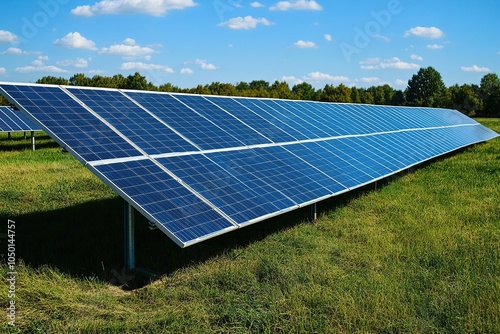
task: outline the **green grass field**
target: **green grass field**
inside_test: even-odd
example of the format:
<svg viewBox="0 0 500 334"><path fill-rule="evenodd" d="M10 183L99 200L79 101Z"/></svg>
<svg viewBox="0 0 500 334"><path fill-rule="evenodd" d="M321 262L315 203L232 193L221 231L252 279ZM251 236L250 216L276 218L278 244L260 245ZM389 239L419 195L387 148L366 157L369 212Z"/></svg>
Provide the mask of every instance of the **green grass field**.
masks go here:
<svg viewBox="0 0 500 334"><path fill-rule="evenodd" d="M160 274L155 280L123 271L123 203L119 197L70 155L64 152L48 137L39 133L36 152L29 151L31 145L18 134L8 141L6 134L0 134L0 246L2 277L8 278L6 229L8 218L16 223L16 328L7 325L8 287L5 278L0 286L0 303L4 313L0 326L1 333L400 333L500 333L500 137L439 159L377 187L366 187L355 193L319 203L320 219L314 224L306 222L307 212L297 211L185 249L179 248L158 230L150 231L142 218L137 223L137 263ZM481 123L500 133L500 119L479 119Z"/></svg>

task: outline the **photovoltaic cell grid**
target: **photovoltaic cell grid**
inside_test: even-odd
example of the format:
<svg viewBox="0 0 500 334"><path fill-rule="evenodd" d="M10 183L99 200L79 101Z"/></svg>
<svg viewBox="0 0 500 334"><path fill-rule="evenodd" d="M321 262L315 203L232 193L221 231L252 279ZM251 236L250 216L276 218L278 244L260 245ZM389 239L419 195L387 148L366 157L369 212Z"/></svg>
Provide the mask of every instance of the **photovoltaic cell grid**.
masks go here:
<svg viewBox="0 0 500 334"><path fill-rule="evenodd" d="M495 138L497 134L457 111L442 109L377 106L234 97L207 96L78 87L0 83L0 92L20 109L38 121L43 129L125 199L182 247L187 246L218 235L353 189L395 173L432 158L469 145Z"/></svg>
<svg viewBox="0 0 500 334"><path fill-rule="evenodd" d="M6 106L0 106L0 132L12 132L33 131L37 131L41 128L33 124L25 115L18 111L17 111L10 107Z"/></svg>

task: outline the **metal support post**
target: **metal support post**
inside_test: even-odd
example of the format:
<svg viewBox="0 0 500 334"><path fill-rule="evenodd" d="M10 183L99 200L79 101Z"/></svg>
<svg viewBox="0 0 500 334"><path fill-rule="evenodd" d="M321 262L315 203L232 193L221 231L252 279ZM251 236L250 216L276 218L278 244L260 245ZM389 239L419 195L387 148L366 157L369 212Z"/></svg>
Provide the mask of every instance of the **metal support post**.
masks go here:
<svg viewBox="0 0 500 334"><path fill-rule="evenodd" d="M311 222L314 223L316 222L317 218L317 204L315 203L311 205Z"/></svg>
<svg viewBox="0 0 500 334"><path fill-rule="evenodd" d="M27 138L26 131L24 131L24 138L26 141Z"/></svg>
<svg viewBox="0 0 500 334"><path fill-rule="evenodd" d="M11 134L12 133L8 132L8 139L11 139Z"/></svg>
<svg viewBox="0 0 500 334"><path fill-rule="evenodd" d="M135 219L134 215L135 211L133 207L129 203L125 201L124 204L124 246L125 264L126 270L135 270Z"/></svg>
<svg viewBox="0 0 500 334"><path fill-rule="evenodd" d="M32 150L35 151L35 136L34 131L31 131L31 142Z"/></svg>

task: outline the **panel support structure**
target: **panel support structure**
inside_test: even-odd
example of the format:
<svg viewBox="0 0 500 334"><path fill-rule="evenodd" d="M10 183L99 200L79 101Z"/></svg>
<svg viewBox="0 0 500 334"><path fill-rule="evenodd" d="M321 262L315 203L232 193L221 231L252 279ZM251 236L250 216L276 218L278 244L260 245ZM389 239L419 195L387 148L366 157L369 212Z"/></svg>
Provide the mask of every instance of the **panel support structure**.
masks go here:
<svg viewBox="0 0 500 334"><path fill-rule="evenodd" d="M31 132L31 143L32 149L34 152L36 148L35 147L35 135L34 133L36 132L32 131Z"/></svg>
<svg viewBox="0 0 500 334"><path fill-rule="evenodd" d="M315 223L317 219L317 204L315 203L311 205L311 218L310 218L312 223Z"/></svg>
<svg viewBox="0 0 500 334"><path fill-rule="evenodd" d="M135 270L135 210L128 202L124 201L124 254L125 264L126 270Z"/></svg>

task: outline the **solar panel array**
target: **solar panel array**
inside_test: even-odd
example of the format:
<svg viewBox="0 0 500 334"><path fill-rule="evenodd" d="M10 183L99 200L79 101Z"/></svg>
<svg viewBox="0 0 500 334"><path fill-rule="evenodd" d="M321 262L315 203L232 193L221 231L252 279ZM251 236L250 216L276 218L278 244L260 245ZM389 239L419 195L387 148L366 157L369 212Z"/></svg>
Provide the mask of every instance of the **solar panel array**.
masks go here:
<svg viewBox="0 0 500 334"><path fill-rule="evenodd" d="M17 111L10 107L6 106L0 106L0 132L16 132L33 131L37 131L41 128L33 124L25 115L18 111Z"/></svg>
<svg viewBox="0 0 500 334"><path fill-rule="evenodd" d="M375 181L437 156L496 137L496 133L455 110L345 104L253 98L210 96L63 86L0 83L0 92L37 122L50 135L133 206L182 247L190 245L238 228L302 207Z"/></svg>

